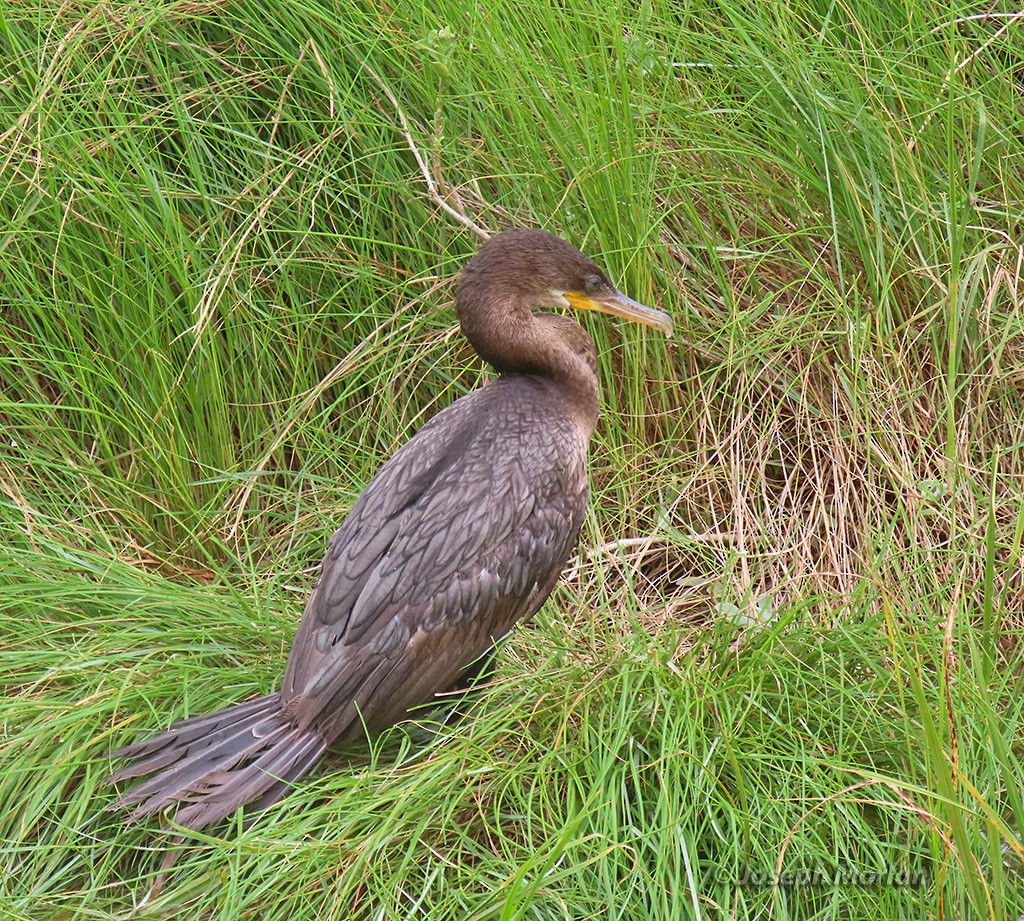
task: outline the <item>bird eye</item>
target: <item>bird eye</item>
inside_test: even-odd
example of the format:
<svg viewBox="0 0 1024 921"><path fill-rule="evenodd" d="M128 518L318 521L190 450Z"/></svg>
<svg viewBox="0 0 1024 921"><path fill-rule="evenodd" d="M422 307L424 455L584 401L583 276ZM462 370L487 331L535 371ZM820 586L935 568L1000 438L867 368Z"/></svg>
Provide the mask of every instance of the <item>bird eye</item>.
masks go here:
<svg viewBox="0 0 1024 921"><path fill-rule="evenodd" d="M586 277L584 281L586 293L596 293L602 286L602 280L599 276L591 275Z"/></svg>

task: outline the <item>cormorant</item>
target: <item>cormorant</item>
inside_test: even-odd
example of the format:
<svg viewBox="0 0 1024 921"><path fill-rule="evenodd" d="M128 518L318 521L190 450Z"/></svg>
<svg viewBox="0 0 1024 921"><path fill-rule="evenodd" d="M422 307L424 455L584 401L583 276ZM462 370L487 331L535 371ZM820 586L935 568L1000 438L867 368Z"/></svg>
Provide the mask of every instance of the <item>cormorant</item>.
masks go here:
<svg viewBox="0 0 1024 921"><path fill-rule="evenodd" d="M113 756L132 759L110 778L112 782L152 774L112 805L131 808L131 820L179 801L176 823L195 830L223 819L243 805L258 811L276 802L311 769L329 745L380 732L441 692L464 685L512 626L533 616L552 590L578 539L588 495L587 447L599 414L597 359L592 339L572 318L537 311L548 306L606 312L672 333L671 318L622 295L595 264L562 239L537 229L514 229L492 237L464 267L455 299L462 333L499 376L435 415L377 472L330 540L319 579L299 625L280 690L214 713L181 720L160 734L117 750Z"/></svg>

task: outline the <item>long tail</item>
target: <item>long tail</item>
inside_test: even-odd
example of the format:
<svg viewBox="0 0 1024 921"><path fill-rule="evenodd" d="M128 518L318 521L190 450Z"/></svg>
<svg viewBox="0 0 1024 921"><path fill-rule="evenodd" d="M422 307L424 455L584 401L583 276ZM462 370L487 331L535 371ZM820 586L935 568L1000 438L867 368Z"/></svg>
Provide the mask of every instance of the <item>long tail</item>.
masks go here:
<svg viewBox="0 0 1024 921"><path fill-rule="evenodd" d="M249 805L255 812L276 803L317 762L327 746L316 730L299 728L283 715L279 692L205 715L174 722L165 732L114 751L113 756L132 758L132 762L111 775L110 782L154 774L118 799L110 809L133 807L126 820L131 821L154 812L175 801L186 804L177 813L175 822L194 831L228 817L240 806Z"/></svg>

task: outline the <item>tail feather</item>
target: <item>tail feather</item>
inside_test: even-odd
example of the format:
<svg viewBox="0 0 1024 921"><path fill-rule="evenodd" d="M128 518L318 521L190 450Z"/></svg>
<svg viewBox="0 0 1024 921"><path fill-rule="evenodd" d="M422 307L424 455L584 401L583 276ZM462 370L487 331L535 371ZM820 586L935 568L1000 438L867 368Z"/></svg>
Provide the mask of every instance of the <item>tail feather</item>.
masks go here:
<svg viewBox="0 0 1024 921"><path fill-rule="evenodd" d="M110 782L153 774L112 804L113 809L134 807L126 818L131 821L152 813L175 801L187 804L178 811L176 823L195 830L226 818L241 806L253 804L260 810L280 800L295 782L315 764L327 746L316 730L298 728L284 715L279 694L273 694L205 716L195 717L173 724L165 732L117 750L114 755L132 758L132 762L111 775Z"/></svg>
<svg viewBox="0 0 1024 921"><path fill-rule="evenodd" d="M276 747L267 751L256 761L236 771L211 772L204 776L201 788L182 798L188 805L181 809L175 818L178 823L191 828L201 827L232 815L240 806L251 805L253 811L259 811L282 799L293 783L307 772L323 753L325 746L320 738L296 728ZM302 767L297 772L293 767Z"/></svg>
<svg viewBox="0 0 1024 921"><path fill-rule="evenodd" d="M222 785L234 778L240 781L247 762L258 758L268 745L276 745L287 730L286 726L279 726L272 732L255 737L255 726L243 725L237 732L213 745L196 750L195 744L185 751L179 750L177 759L144 782L139 784L121 799L126 806L145 801L143 808L135 811L140 815L154 811L175 800L190 799L192 794L213 782Z"/></svg>
<svg viewBox="0 0 1024 921"><path fill-rule="evenodd" d="M147 737L118 749L110 754L115 758L126 757L137 759L144 755L163 748L172 738L183 744L205 736L227 725L233 724L254 713L264 714L270 701L279 699L279 694L276 693L237 704L212 714L204 714L176 721L165 731L156 735Z"/></svg>
<svg viewBox="0 0 1024 921"><path fill-rule="evenodd" d="M176 764L179 771L223 750L223 746L244 739L248 742L253 736L253 730L278 710L277 695L259 699L262 708L254 711L246 705L231 707L213 714L187 720L192 724L183 732L177 722L163 732L134 744L115 751L112 756L133 758L132 762L110 776L112 782L143 776ZM160 775L168 781L174 771L169 770ZM149 785L144 784L136 788L135 793Z"/></svg>

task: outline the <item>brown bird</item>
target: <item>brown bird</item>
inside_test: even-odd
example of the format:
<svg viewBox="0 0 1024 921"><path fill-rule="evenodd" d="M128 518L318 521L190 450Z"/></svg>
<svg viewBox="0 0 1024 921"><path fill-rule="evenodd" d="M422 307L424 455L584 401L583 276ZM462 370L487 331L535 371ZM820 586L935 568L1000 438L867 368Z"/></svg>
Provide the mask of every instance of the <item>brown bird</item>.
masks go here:
<svg viewBox="0 0 1024 921"><path fill-rule="evenodd" d="M207 715L181 720L157 735L113 752L132 761L111 776L112 782L152 774L112 805L131 808L130 821L180 801L176 823L195 830L223 819L243 805L258 811L278 801L310 770L330 744L380 732L444 691L463 686L481 669L495 643L517 623L533 616L552 590L578 539L588 495L587 447L600 411L596 351L588 334L573 319L535 310L561 306L609 313L672 333L671 318L625 297L577 248L541 230L516 228L489 239L463 269L456 298L462 333L499 376L436 415L379 470L330 540L318 583L305 607L280 691Z"/></svg>

